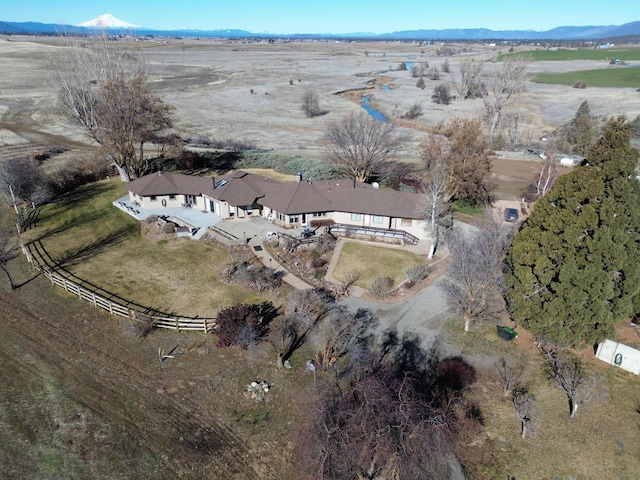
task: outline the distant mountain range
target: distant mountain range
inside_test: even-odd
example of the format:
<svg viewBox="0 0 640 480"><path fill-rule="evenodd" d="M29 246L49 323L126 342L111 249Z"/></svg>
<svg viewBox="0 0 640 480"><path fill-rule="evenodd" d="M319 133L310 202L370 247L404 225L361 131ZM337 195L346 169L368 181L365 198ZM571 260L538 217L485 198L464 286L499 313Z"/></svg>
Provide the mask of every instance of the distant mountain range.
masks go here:
<svg viewBox="0 0 640 480"><path fill-rule="evenodd" d="M155 30L137 26L118 19L109 14L105 14L87 22L75 26L32 22L0 22L0 33L5 34L45 35L68 34L92 34L98 29L106 29L115 34L125 33L141 36L176 37L246 38L287 38L310 39L352 39L375 40L430 40L435 41L456 40L460 41L505 40L527 41L538 40L565 41L609 41L624 37L640 37L640 20L618 26L562 26L546 31L516 30L496 31L482 28L468 29L445 29L441 30L431 29L410 30L379 34L367 33L327 34L291 34L257 33L238 29L224 30Z"/></svg>

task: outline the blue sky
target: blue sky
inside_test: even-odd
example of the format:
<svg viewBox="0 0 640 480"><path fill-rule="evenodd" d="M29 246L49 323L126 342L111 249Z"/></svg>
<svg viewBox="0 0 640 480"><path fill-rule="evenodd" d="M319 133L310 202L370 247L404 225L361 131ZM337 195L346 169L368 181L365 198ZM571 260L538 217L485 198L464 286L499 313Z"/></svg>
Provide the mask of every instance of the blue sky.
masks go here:
<svg viewBox="0 0 640 480"><path fill-rule="evenodd" d="M535 0L531 1L501 0L170 0L0 0L0 21L32 21L75 25L92 19L102 14L109 13L126 22L153 29L170 29L185 28L209 30L235 28L258 32L283 33L341 33L364 32L384 33L403 30L424 29L473 28L481 27L496 30L547 30L558 26L617 25L640 20L640 4L635 0Z"/></svg>

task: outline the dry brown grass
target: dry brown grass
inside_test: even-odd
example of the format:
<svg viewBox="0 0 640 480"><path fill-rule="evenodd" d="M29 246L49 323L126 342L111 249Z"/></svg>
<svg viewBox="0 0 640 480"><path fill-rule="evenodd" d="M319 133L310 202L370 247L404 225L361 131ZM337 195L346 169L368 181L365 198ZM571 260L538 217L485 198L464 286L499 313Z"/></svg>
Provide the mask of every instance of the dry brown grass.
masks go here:
<svg viewBox="0 0 640 480"><path fill-rule="evenodd" d="M469 335L462 332L461 325L450 322L445 330L445 338L462 348L462 354L479 368L479 381L471 390L471 399L481 407L486 424L480 434L468 442L462 450L473 463L474 479L481 480L497 479L512 475L516 478L533 479L575 478L589 480L631 478L640 470L640 416L636 410L639 397L640 378L595 359L590 350L578 352L590 373L604 378L608 397L580 408L574 418L570 419L567 398L546 375L541 356L528 333L522 330L516 340L507 342L497 337L494 325L478 325ZM502 355L512 364L522 363L526 368L520 383L527 385L535 398L537 413L533 422L535 432L529 432L526 439L521 439L519 422L509 396L504 396L493 363Z"/></svg>
<svg viewBox="0 0 640 480"><path fill-rule="evenodd" d="M224 246L187 239L155 240L141 236L139 222L113 206L111 202L124 194L124 189L117 178L86 186L42 208L36 227L27 231L25 237L32 239L40 238L44 247L54 259L81 278L135 303L165 312L188 316L214 317L221 308L241 302L257 303L267 300L276 300L268 294L260 295L239 286L220 282L217 277L233 259Z"/></svg>
<svg viewBox="0 0 640 480"><path fill-rule="evenodd" d="M411 265L423 263L422 259L417 255L402 249L380 246L376 246L355 242L345 241L342 248L336 267L333 273L334 278L341 282L345 282L347 278L355 274L358 278L354 285L366 289L371 281L377 277L382 276L390 277L396 287L407 278L405 272Z"/></svg>

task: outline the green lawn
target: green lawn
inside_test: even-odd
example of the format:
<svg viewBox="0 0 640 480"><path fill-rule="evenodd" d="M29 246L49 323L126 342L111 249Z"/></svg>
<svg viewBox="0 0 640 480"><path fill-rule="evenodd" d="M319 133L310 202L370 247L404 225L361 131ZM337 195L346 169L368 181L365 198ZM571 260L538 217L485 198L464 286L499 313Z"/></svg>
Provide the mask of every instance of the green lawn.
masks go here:
<svg viewBox="0 0 640 480"><path fill-rule="evenodd" d="M407 278L405 272L411 265L424 263L419 256L405 250L346 241L343 245L338 262L333 274L334 278L344 283L351 274L358 274L358 279L354 284L365 289L375 277L386 276L392 278L396 287Z"/></svg>
<svg viewBox="0 0 640 480"><path fill-rule="evenodd" d="M560 61L583 60L596 60L609 61L619 59L623 61L640 60L640 48L627 48L623 49L582 49L572 50L568 49L550 50L534 50L505 54L498 56L498 60L500 61L507 57L517 55L525 55L536 61Z"/></svg>
<svg viewBox="0 0 640 480"><path fill-rule="evenodd" d="M42 208L36 220L35 228L29 229L24 236L30 239L41 239L43 246L57 262L80 277L136 303L166 312L189 316L214 316L221 307L243 302L259 302L270 299L240 287L219 282L218 276L222 269L232 261L231 256L221 247L208 243L183 239L157 241L141 236L139 222L112 205L112 201L124 195L125 191L119 180L108 180L84 186Z"/></svg>
<svg viewBox="0 0 640 480"><path fill-rule="evenodd" d="M579 81L586 82L588 86L597 87L629 87L636 88L640 87L640 67L623 67L619 66L592 70L588 70L560 73L545 73L538 74L533 78L533 82L542 83L568 85L573 85Z"/></svg>

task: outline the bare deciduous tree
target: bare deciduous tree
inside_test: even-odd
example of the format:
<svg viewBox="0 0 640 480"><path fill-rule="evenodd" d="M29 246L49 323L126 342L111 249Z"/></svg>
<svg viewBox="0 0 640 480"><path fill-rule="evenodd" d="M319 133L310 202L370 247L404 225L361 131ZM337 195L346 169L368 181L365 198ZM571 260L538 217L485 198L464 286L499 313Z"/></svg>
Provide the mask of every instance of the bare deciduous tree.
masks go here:
<svg viewBox="0 0 640 480"><path fill-rule="evenodd" d="M417 62L412 64L410 71L412 77L416 78L424 76L429 68L429 66L428 62Z"/></svg>
<svg viewBox="0 0 640 480"><path fill-rule="evenodd" d="M527 387L519 385L516 385L512 391L512 403L520 421L521 425L521 438L526 438L527 431L532 429L532 423L535 416L535 402Z"/></svg>
<svg viewBox="0 0 640 480"><path fill-rule="evenodd" d="M50 193L41 168L39 164L32 156L27 157L22 157L6 160L0 162L0 190L10 204L11 203L16 209L17 203L16 198L19 198L25 202L39 204L49 199L51 195Z"/></svg>
<svg viewBox="0 0 640 480"><path fill-rule="evenodd" d="M459 75L453 77L454 86L460 98L465 99L471 99L480 97L484 95L485 89L481 81L480 76L482 68L482 64L473 60L474 59L465 58L460 61L459 68Z"/></svg>
<svg viewBox="0 0 640 480"><path fill-rule="evenodd" d="M506 249L509 244L512 231L510 227L504 227L501 221L488 212L483 226L473 233L464 234L460 231L455 231L450 241L450 260L447 278L441 283L441 287L444 291L448 305L453 311L464 319L464 328L467 333L473 321L484 319L494 312L497 297L504 285L501 267Z"/></svg>
<svg viewBox="0 0 640 480"><path fill-rule="evenodd" d="M552 377L557 386L563 390L567 397L569 407L570 419L574 417L579 407L584 406L592 401L604 398L607 394L605 384L602 378L589 374L584 367L580 360L568 353L554 348L543 349L543 351Z"/></svg>
<svg viewBox="0 0 640 480"><path fill-rule="evenodd" d="M326 291L317 289L301 290L296 289L290 293L285 315L280 324L271 330L270 341L276 353L278 366L282 367L292 354L296 350L304 344L310 332L332 307L335 299Z"/></svg>
<svg viewBox="0 0 640 480"><path fill-rule="evenodd" d="M325 114L326 112L321 109L320 107L318 94L312 90L307 90L303 93L302 100L302 109L307 117L311 118Z"/></svg>
<svg viewBox="0 0 640 480"><path fill-rule="evenodd" d="M499 127L506 109L512 105L518 98L519 94L524 90L525 84L527 77L527 67L529 60L526 56L520 55L507 57L502 63L501 69L489 77L487 88L488 94L483 97L484 102L486 119L489 129L489 141L493 142L496 131Z"/></svg>
<svg viewBox="0 0 640 480"><path fill-rule="evenodd" d="M316 365L322 369L327 369L333 366L338 360L346 355L356 344L369 341L371 330L375 325L377 320L369 310L361 309L354 313L349 313L345 307L334 308L317 326L315 338L317 343L316 354Z"/></svg>
<svg viewBox="0 0 640 480"><path fill-rule="evenodd" d="M141 53L127 44L113 40L106 34L99 36L75 41L67 48L65 58L51 66L54 87L57 91L61 112L84 132L86 136L98 144L117 169L124 182L145 173L149 166L145 163L144 145L154 133L171 126L170 113L171 107L148 90L148 65Z"/></svg>
<svg viewBox="0 0 640 480"><path fill-rule="evenodd" d="M441 228L449 229L453 224L452 211L451 206L449 202L450 198L447 192L447 177L444 171L440 168L436 168L429 172L424 179L423 183L424 199L424 212L429 223L430 241L431 243L429 251L428 258L432 259L436 251L439 241Z"/></svg>
<svg viewBox="0 0 640 480"><path fill-rule="evenodd" d="M558 169L555 160L555 155L549 155L544 162L540 169L536 173L532 181L527 188L526 196L528 201L535 201L542 197L553 187L558 176Z"/></svg>
<svg viewBox="0 0 640 480"><path fill-rule="evenodd" d="M4 272L10 287L12 290L16 288L8 268L8 263L19 255L19 250L15 241L15 232L8 228L0 226L0 269Z"/></svg>
<svg viewBox="0 0 640 480"><path fill-rule="evenodd" d="M451 441L451 435L444 416L417 395L418 384L409 377L398 378L389 368L377 368L367 365L355 373L354 380L344 387L331 389L319 399L310 425L300 431L296 438L295 447L301 470L308 473L306 478L339 480L366 479L377 480L397 478L420 480L438 478L453 478L455 461Z"/></svg>
<svg viewBox="0 0 640 480"><path fill-rule="evenodd" d="M406 136L398 133L393 125L375 119L364 112L351 114L336 122L329 124L324 134L323 139L328 162L332 167L346 175L364 183L376 174L381 164L393 158L399 149L406 141Z"/></svg>
<svg viewBox="0 0 640 480"><path fill-rule="evenodd" d="M508 396L519 383L520 377L522 376L523 370L522 366L514 366L508 363L504 357L502 357L495 363L495 367L500 379L501 386L505 397Z"/></svg>

